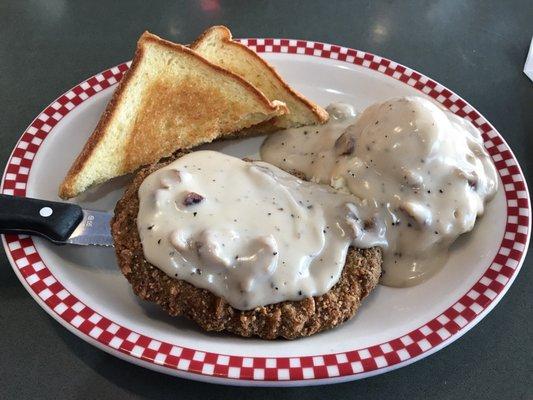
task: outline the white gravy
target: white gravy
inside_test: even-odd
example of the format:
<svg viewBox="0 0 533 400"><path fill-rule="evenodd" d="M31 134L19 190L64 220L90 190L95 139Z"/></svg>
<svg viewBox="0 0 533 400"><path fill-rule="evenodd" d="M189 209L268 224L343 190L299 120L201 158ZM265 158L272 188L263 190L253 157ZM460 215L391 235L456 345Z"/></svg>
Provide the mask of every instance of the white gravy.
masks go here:
<svg viewBox="0 0 533 400"><path fill-rule="evenodd" d="M379 223L386 227L382 284L398 287L415 285L433 274L446 262L449 247L458 236L472 229L478 216L482 215L485 203L491 199L497 190L497 174L488 154L484 148L480 133L472 124L420 97L408 97L394 99L373 105L357 116L353 107L345 104L333 104L327 108L331 119L324 125L285 130L269 136L261 148L262 159L283 169L301 171L310 180L329 184L336 189L353 194L364 201L359 205L361 213L377 212Z"/></svg>
<svg viewBox="0 0 533 400"><path fill-rule="evenodd" d="M339 279L349 246L363 248L386 245L385 226L375 219L378 209L361 204L355 196L338 192L328 186L303 181L274 166L261 162L248 162L213 151L198 151L186 155L147 177L139 189L139 209L137 223L144 253L147 260L170 276L187 281L197 287L206 289L226 299L233 307L244 310L288 300L298 300L327 292Z"/></svg>

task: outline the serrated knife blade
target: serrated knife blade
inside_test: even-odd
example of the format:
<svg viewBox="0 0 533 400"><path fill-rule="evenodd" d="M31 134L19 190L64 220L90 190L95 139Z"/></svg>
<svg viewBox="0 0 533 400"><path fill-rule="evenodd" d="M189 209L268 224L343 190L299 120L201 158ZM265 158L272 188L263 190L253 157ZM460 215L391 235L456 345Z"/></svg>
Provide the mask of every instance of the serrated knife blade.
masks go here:
<svg viewBox="0 0 533 400"><path fill-rule="evenodd" d="M83 215L83 219L75 229L65 243L79 245L88 245L113 246L113 242L110 230L110 222L113 216L111 213L107 212L82 209Z"/></svg>

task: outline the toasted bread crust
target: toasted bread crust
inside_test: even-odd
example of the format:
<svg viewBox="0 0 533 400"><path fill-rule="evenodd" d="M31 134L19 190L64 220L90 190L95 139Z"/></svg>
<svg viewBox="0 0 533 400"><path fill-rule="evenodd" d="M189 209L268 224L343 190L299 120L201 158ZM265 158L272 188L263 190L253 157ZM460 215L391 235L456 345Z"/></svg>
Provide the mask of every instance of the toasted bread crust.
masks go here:
<svg viewBox="0 0 533 400"><path fill-rule="evenodd" d="M140 45L140 39L136 48L133 60L129 69L124 75L113 94L111 99L107 105L95 129L70 168L59 189L59 197L63 199L68 199L77 196L78 194L74 186L75 178L81 171L84 165L93 153L94 149L104 135L109 124L112 115L115 110L125 88L137 69L139 60L142 58L143 50Z"/></svg>
<svg viewBox="0 0 533 400"><path fill-rule="evenodd" d="M274 77L284 88L288 92L301 103L311 110L316 117L317 121L319 124L327 122L329 115L324 109L308 99L290 87L277 72L276 69L261 57L254 51L247 46L233 40L231 31L225 26L220 25L218 26L213 26L205 31L195 40L191 46L193 50L198 47L199 43L201 42L214 31L219 31L222 35L222 40L226 45L241 49L259 62L267 69L271 72Z"/></svg>
<svg viewBox="0 0 533 400"><path fill-rule="evenodd" d="M275 103L270 101L264 94L247 81L238 75L213 63L212 63L194 51L189 47L168 41L146 31L145 31L139 40L154 42L152 43L160 44L172 50L186 53L194 57L213 69L233 79L235 79L248 88L256 96L259 101L264 103L264 106L274 112L277 110L281 110L280 115L287 112L286 107L280 102Z"/></svg>
<svg viewBox="0 0 533 400"><path fill-rule="evenodd" d="M204 289L197 288L185 281L170 277L147 261L144 256L136 222L139 207L138 188L148 175L172 161L172 159L154 164L139 171L121 199L117 204L112 222L112 231L119 267L132 286L134 292L141 298L158 304L173 316L184 316L194 321L202 328L208 331L228 331L244 337L258 336L264 339L286 338L291 339L307 336L337 326L354 315L363 300L377 285L381 271L382 258L380 249L374 248L365 250L349 249L346 262L340 279L335 286L322 296L311 297L298 301L287 301L245 311L238 310L229 305L225 300ZM179 152L176 157L182 156Z"/></svg>
<svg viewBox="0 0 533 400"><path fill-rule="evenodd" d="M237 81L256 97L259 102L262 103L265 108L266 113L272 113L272 117L284 114L288 112L286 106L280 102L272 102L251 84L239 76L210 62L206 59L185 46L168 41L161 38L146 31L139 39L130 69L125 73L100 119L95 129L71 167L66 176L59 189L59 196L64 199L70 198L80 194L75 186L76 178L92 155L96 147L100 142L106 133L108 127L115 111L122 98L123 93L128 84L134 76L145 54L144 44L150 42L161 45L176 52L181 52L191 56L198 60L213 70L230 78ZM131 168L123 173L131 172Z"/></svg>

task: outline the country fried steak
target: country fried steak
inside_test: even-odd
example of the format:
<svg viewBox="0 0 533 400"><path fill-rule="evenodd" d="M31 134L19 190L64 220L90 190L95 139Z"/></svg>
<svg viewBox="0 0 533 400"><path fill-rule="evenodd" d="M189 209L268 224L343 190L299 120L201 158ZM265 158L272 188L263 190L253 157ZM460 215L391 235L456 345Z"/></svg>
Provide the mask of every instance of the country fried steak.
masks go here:
<svg viewBox="0 0 533 400"><path fill-rule="evenodd" d="M137 217L139 209L138 189L145 178L153 172L173 161L184 153L179 153L174 157L144 168L139 171L116 206L115 215L112 221L112 231L119 267L132 286L133 290L140 298L158 304L173 316L184 316L192 320L207 331L227 331L244 337L257 336L264 339L273 339L277 338L294 339L311 335L336 326L351 318L360 306L362 301L376 286L380 277L382 260L381 250L377 247L363 250L350 248L348 252L345 265L339 281L325 294L296 301L286 301L243 311L234 308L223 299L204 289L197 288L185 281L170 277L145 259L137 227Z"/></svg>

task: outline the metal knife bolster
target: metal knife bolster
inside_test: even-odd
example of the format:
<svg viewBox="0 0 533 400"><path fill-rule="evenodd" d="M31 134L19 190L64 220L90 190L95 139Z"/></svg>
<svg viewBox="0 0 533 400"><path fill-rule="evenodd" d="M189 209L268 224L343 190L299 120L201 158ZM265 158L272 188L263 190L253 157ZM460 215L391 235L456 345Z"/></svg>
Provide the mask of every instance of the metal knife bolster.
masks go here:
<svg viewBox="0 0 533 400"><path fill-rule="evenodd" d="M113 246L110 230L111 213L99 211L84 210L78 205L70 203L63 203L23 197L0 195L0 233L21 233L41 236L57 244L99 245L108 246Z"/></svg>

